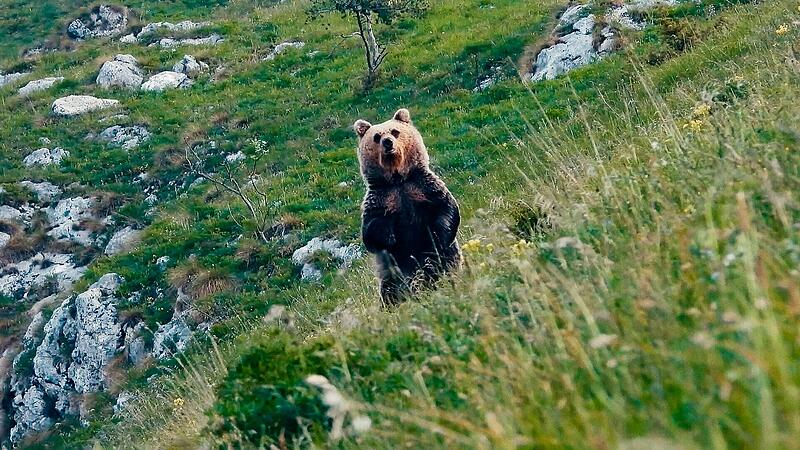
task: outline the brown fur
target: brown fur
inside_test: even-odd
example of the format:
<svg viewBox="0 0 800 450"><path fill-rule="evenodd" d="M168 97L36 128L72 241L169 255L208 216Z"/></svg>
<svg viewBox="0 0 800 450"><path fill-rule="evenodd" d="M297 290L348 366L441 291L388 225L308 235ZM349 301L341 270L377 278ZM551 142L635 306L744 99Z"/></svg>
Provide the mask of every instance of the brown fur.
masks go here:
<svg viewBox="0 0 800 450"><path fill-rule="evenodd" d="M362 206L362 237L367 250L376 255L382 298L385 303L395 303L422 287L431 287L442 273L459 267L461 258L456 236L460 220L457 203L442 181L430 170L428 153L421 135L411 122L409 111L401 109L388 121L375 125L360 119L353 126L359 138L358 156L362 176L368 188Z"/></svg>

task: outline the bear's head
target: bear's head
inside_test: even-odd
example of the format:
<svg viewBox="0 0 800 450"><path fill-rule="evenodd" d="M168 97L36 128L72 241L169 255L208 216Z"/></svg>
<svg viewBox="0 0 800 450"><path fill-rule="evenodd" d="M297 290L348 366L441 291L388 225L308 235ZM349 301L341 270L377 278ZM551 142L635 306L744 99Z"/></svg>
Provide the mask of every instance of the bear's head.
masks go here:
<svg viewBox="0 0 800 450"><path fill-rule="evenodd" d="M380 124L374 125L364 120L355 121L354 129L359 138L358 155L362 174L368 182L385 180L390 181L399 178L405 178L414 168L427 168L429 164L429 157L421 135L411 122L410 114L407 109L400 109L394 115L392 119Z"/></svg>

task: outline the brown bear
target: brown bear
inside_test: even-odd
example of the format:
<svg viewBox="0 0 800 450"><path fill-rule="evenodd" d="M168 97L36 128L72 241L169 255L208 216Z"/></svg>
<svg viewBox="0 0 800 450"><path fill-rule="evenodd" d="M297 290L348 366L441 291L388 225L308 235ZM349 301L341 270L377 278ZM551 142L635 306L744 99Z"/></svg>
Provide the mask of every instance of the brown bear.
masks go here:
<svg viewBox="0 0 800 450"><path fill-rule="evenodd" d="M460 221L458 204L443 182L429 167L429 157L422 136L412 123L408 109L399 109L391 120L375 125L363 120L356 121L353 127L359 138L358 154L361 172L367 191L362 204L362 239L367 250L376 255L381 297L385 305L396 304L422 288L433 286L443 273L459 268L462 257L456 236Z"/></svg>

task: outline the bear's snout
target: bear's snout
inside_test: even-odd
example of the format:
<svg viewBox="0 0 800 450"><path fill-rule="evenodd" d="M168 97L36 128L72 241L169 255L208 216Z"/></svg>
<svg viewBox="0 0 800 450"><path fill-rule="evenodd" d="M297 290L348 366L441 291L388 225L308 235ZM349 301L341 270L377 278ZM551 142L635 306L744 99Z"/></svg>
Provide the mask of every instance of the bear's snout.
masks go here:
<svg viewBox="0 0 800 450"><path fill-rule="evenodd" d="M395 148L394 147L394 143L392 139L387 137L383 139L381 143L385 153L388 154L392 154L396 152Z"/></svg>

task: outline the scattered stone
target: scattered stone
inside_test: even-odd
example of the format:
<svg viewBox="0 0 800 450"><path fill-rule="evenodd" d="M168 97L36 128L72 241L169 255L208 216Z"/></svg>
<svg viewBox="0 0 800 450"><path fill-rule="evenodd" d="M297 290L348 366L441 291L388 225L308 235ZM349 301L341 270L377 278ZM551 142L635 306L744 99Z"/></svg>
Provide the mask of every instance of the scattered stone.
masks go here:
<svg viewBox="0 0 800 450"><path fill-rule="evenodd" d="M35 193L40 203L48 203L56 199L61 195L62 191L59 187L49 182L42 182L36 183L25 179L18 184Z"/></svg>
<svg viewBox="0 0 800 450"><path fill-rule="evenodd" d="M194 74L200 72L207 71L210 67L204 62L196 60L196 58L191 55L184 55L181 61L175 64L172 69L173 72L182 73L188 75Z"/></svg>
<svg viewBox="0 0 800 450"><path fill-rule="evenodd" d="M59 291L67 290L85 273L86 267L77 267L72 261L72 255L64 254L40 253L28 259L14 264L7 264L0 272L0 294L16 298L24 298L31 289L43 286L52 280L56 283Z"/></svg>
<svg viewBox="0 0 800 450"><path fill-rule="evenodd" d="M151 134L144 126L138 125L124 127L119 125L115 125L107 128L100 133L99 138L109 143L109 145L120 147L126 150L129 150L137 147L142 143L146 141L150 138Z"/></svg>
<svg viewBox="0 0 800 450"><path fill-rule="evenodd" d="M51 149L45 147L34 151L28 155L23 160L23 164L27 167L35 165L41 165L45 166L50 165L59 165L63 159L70 156L70 152L59 147Z"/></svg>
<svg viewBox="0 0 800 450"><path fill-rule="evenodd" d="M144 200L147 205L152 207L153 206L157 203L158 203L158 197L154 194L150 194Z"/></svg>
<svg viewBox="0 0 800 450"><path fill-rule="evenodd" d="M114 233L105 248L104 254L109 256L118 254L129 251L140 241L142 232L141 230L137 230L130 227L126 227Z"/></svg>
<svg viewBox="0 0 800 450"><path fill-rule="evenodd" d="M122 391L118 396L114 406L113 407L113 411L115 415L120 414L127 406L130 402L137 397L133 394L126 391Z"/></svg>
<svg viewBox="0 0 800 450"><path fill-rule="evenodd" d="M149 45L149 47L160 47L163 49L170 49L180 46L217 45L225 41L224 40L221 35L215 33L207 37L201 38L189 38L183 39L165 38Z"/></svg>
<svg viewBox="0 0 800 450"><path fill-rule="evenodd" d="M48 89L58 83L64 80L64 77L48 77L43 79L35 80L31 81L22 87L18 90L18 94L23 97L26 97L36 92L39 92Z"/></svg>
<svg viewBox="0 0 800 450"><path fill-rule="evenodd" d="M125 44L136 44L138 41L136 37L133 33L124 36L119 39L119 42Z"/></svg>
<svg viewBox="0 0 800 450"><path fill-rule="evenodd" d="M305 43L300 41L292 41L288 42L284 42L277 45L275 47L263 60L265 61L269 61L273 60L279 55L285 51L292 48L297 49L303 48L305 45Z"/></svg>
<svg viewBox="0 0 800 450"><path fill-rule="evenodd" d="M241 151L239 151L236 153L227 155L225 158L226 163L230 164L234 164L242 161L246 159L247 158L245 154Z"/></svg>
<svg viewBox="0 0 800 450"><path fill-rule="evenodd" d="M127 357L129 362L134 365L138 365L146 360L148 356L145 339L142 334L146 327L143 322L138 322L135 326L127 328L125 332L125 347L127 350Z"/></svg>
<svg viewBox="0 0 800 450"><path fill-rule="evenodd" d="M83 40L93 38L113 36L120 34L127 26L128 21L127 12L124 8L106 5L99 5L91 11L89 17L84 19L78 18L71 22L67 29L67 34L72 38L78 40Z"/></svg>
<svg viewBox="0 0 800 450"><path fill-rule="evenodd" d="M156 264L158 268L162 271L166 270L167 267L171 260L171 258L170 257L165 255L165 256L160 257L156 260Z"/></svg>
<svg viewBox="0 0 800 450"><path fill-rule="evenodd" d="M153 348L152 355L158 359L164 359L172 356L177 352L183 352L188 346L193 335L191 330L186 322L185 314L174 314L172 319L167 323L159 326L153 337Z"/></svg>
<svg viewBox="0 0 800 450"><path fill-rule="evenodd" d="M317 237L312 239L304 246L296 250L292 256L292 260L296 265L301 266L301 279L304 281L319 281L322 277L322 272L312 262L315 256L319 253L327 253L340 262L340 268L345 269L356 259L361 257L362 253L358 246L354 244L344 246L338 239L324 239Z"/></svg>
<svg viewBox="0 0 800 450"><path fill-rule="evenodd" d="M83 220L94 219L91 209L96 205L96 199L91 197L76 197L59 201L56 205L45 209L45 213L52 228L47 234L59 241L72 241L87 246L92 245L91 231L80 228Z"/></svg>
<svg viewBox="0 0 800 450"><path fill-rule="evenodd" d="M11 238L10 234L4 232L0 232L0 250L4 249L7 245Z"/></svg>
<svg viewBox="0 0 800 450"><path fill-rule="evenodd" d="M0 88L6 85L14 82L30 74L28 73L13 73L4 75L0 74Z"/></svg>
<svg viewBox="0 0 800 450"><path fill-rule="evenodd" d="M159 30L165 30L172 33L193 31L203 27L211 26L212 22L194 22L187 20L176 23L166 22L155 22L144 26L137 36L138 40L146 36Z"/></svg>
<svg viewBox="0 0 800 450"><path fill-rule="evenodd" d="M117 54L112 61L107 61L103 64L97 77L96 82L99 86L104 88L119 87L130 89L136 89L141 86L143 79L143 73L138 64L136 58L128 54Z"/></svg>
<svg viewBox="0 0 800 450"><path fill-rule="evenodd" d="M141 87L142 90L159 92L168 89L182 89L190 87L192 84L192 80L190 80L186 74L169 71L165 71L152 76Z"/></svg>
<svg viewBox="0 0 800 450"><path fill-rule="evenodd" d="M26 223L31 218L31 213L6 205L0 205L0 220L17 222L20 223Z"/></svg>
<svg viewBox="0 0 800 450"><path fill-rule="evenodd" d="M68 117L75 116L91 112L105 109L117 106L119 102L118 100L97 98L92 96L84 95L71 95L66 97L60 98L54 101L52 108L53 113L58 116Z"/></svg>

